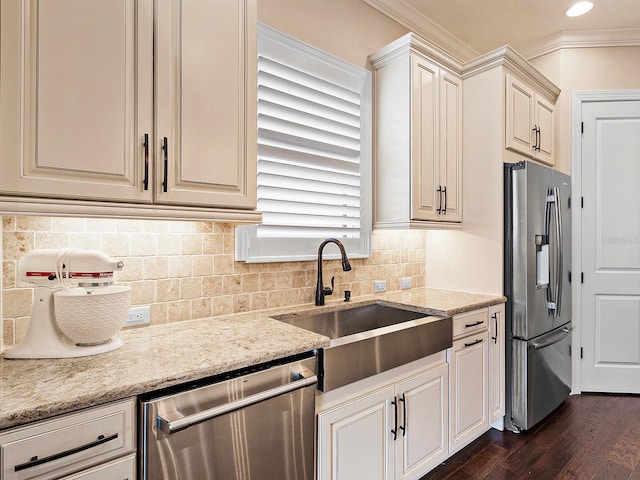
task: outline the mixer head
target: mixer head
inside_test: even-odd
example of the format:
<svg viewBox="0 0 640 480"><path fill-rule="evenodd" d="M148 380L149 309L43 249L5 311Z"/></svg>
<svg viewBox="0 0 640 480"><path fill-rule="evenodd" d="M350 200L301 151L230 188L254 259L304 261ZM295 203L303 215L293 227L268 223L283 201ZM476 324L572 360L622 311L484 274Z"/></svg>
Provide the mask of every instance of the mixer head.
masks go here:
<svg viewBox="0 0 640 480"><path fill-rule="evenodd" d="M18 262L18 277L22 281L41 286L55 287L76 284L83 286L99 286L110 285L113 281L115 272L123 269L123 262L115 259L100 251L83 249L37 249L26 253Z"/></svg>

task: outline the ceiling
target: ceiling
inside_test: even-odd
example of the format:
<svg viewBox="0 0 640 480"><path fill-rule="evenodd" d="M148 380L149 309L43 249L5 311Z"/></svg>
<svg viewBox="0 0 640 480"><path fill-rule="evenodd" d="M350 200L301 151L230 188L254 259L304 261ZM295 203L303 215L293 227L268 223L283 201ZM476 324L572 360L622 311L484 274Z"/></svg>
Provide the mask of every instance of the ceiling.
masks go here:
<svg viewBox="0 0 640 480"><path fill-rule="evenodd" d="M440 28L451 36L450 41L460 41L476 53L482 54L507 44L520 51L535 50L537 45L547 43L564 35L575 39L578 34L584 39L589 32L597 32L599 39L607 37L633 39L635 45L640 43L640 0L593 0L594 6L590 12L580 17L570 18L563 15L567 8L578 0L365 0L372 5L405 21L410 27L421 26L431 31Z"/></svg>

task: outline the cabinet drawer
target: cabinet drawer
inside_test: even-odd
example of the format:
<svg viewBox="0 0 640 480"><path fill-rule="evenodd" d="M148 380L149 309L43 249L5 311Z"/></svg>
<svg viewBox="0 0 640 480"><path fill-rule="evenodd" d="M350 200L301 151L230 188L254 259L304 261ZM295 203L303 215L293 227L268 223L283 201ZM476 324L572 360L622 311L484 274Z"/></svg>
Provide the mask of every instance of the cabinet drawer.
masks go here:
<svg viewBox="0 0 640 480"><path fill-rule="evenodd" d="M462 336L476 332L482 331L487 329L488 319L487 309L485 307L484 309L476 310L460 314L453 317L453 338L455 339Z"/></svg>
<svg viewBox="0 0 640 480"><path fill-rule="evenodd" d="M18 480L34 478L43 479L53 478L121 456L134 451L135 404L132 399L125 401L93 408L20 427L0 433L0 449L2 469L1 477L5 480Z"/></svg>
<svg viewBox="0 0 640 480"><path fill-rule="evenodd" d="M135 480L135 467L136 469L135 455L133 454L124 458L118 459L83 471L69 476L64 477L60 480Z"/></svg>

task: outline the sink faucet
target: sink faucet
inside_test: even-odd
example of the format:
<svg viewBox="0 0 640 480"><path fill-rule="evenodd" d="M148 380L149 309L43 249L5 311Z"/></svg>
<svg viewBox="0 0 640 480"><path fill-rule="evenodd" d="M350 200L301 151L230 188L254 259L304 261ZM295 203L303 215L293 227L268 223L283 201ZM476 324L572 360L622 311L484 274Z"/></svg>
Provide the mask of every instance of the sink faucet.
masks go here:
<svg viewBox="0 0 640 480"><path fill-rule="evenodd" d="M317 282L315 299L315 303L317 306L321 306L325 304L324 296L328 295L332 295L334 290L334 277L331 278L331 287L326 289L323 285L322 264L322 256L323 248L329 243L335 243L340 250L343 271L350 271L351 267L346 252L342 243L338 240L334 238L326 238L320 245L318 249L318 255Z"/></svg>

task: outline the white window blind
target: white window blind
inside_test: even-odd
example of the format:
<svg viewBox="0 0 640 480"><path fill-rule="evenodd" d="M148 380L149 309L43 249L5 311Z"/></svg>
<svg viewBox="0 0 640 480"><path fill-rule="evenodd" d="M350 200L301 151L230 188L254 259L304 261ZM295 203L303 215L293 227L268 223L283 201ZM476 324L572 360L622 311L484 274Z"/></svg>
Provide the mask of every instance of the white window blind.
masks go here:
<svg viewBox="0 0 640 480"><path fill-rule="evenodd" d="M236 255L239 260L251 261L315 260L319 243L326 237L340 238L352 258L368 256L370 252L371 220L371 78L368 72L260 24L258 36L258 209L264 214L261 225L237 227Z"/></svg>

